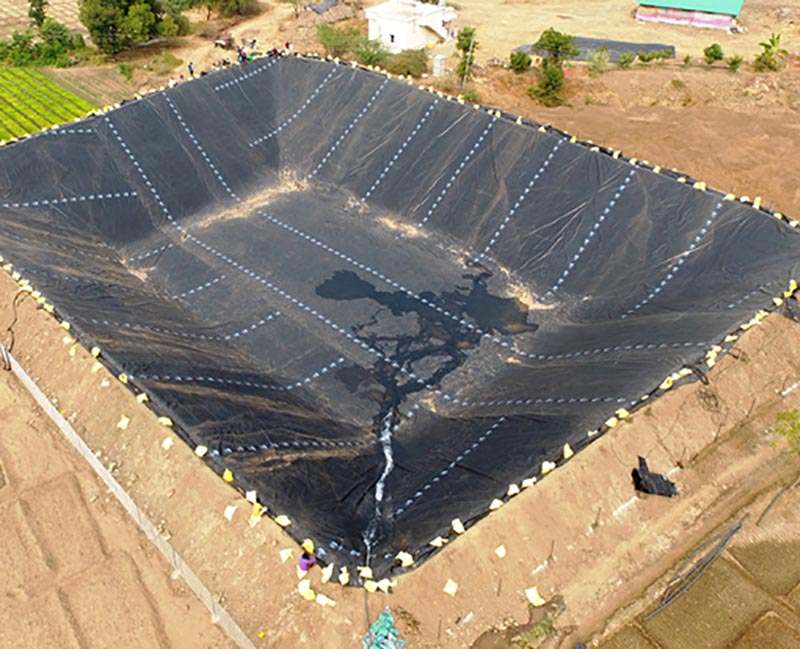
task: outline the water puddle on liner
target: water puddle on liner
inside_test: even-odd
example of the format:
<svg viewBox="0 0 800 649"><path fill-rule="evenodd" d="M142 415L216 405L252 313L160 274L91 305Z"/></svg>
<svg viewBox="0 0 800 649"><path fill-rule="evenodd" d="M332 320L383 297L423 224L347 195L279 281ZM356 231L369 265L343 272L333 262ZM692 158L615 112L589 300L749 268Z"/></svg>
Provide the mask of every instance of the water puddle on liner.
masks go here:
<svg viewBox="0 0 800 649"><path fill-rule="evenodd" d="M400 290L383 291L351 270L340 270L316 287L316 294L322 298L340 301L369 300L383 308L367 321L353 325L351 330L358 338L404 368L405 372L385 363L377 362L370 375L382 384L386 391L383 407L377 420L382 421L388 411L409 394L438 386L445 377L463 364L467 358L466 351L479 345L481 334L473 328L461 324L458 320L474 321L482 332L512 335L537 330L539 325L528 322L529 308L516 298L491 295L486 284L488 273L464 274L465 284L439 296L431 292L423 292L418 295L432 304L438 305L450 313L450 317ZM381 319L385 319L385 311L398 318L411 314L417 318L417 326L404 328L403 333L390 335L381 330ZM352 368L342 367L337 374L352 393L357 387ZM407 377L409 372L414 373L419 380Z"/></svg>
<svg viewBox="0 0 800 649"><path fill-rule="evenodd" d="M439 296L431 292L421 292L419 297L447 311L447 315L400 290L383 291L351 270L339 270L315 288L315 293L322 298L339 301L369 300L379 307L366 321L355 323L349 327L356 339L383 355L368 369L357 365L343 366L336 371L336 377L353 394L377 403L373 429L381 442L382 458L376 465L374 478L362 497L374 491L375 512L363 534L367 563L373 549L383 538L382 506L385 485L393 466L392 443L393 431L400 421L403 401L411 394L440 388L442 381L466 362L468 349L478 348L483 333L515 334L536 331L539 326L528 322L528 308L520 300L490 294L486 285L488 272L462 276L467 283ZM461 324L460 320L474 320L480 330Z"/></svg>

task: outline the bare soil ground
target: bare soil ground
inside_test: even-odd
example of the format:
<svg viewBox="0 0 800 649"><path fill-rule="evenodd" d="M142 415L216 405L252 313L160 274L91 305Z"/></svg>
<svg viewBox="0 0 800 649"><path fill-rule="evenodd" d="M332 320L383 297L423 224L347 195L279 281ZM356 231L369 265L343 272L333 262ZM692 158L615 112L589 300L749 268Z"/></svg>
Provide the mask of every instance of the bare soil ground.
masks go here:
<svg viewBox="0 0 800 649"><path fill-rule="evenodd" d="M221 630L211 624L210 615L181 581L171 579L169 567L80 456L69 445L10 373L0 373L0 555L0 647L231 647Z"/></svg>
<svg viewBox="0 0 800 649"><path fill-rule="evenodd" d="M758 43L768 38L771 32L783 32L788 42L800 33L800 20L796 3L776 0L747 0L737 22L748 30L740 34L730 34L720 30L699 29L687 26L655 25L636 21L634 15L636 4L630 0L459 0L459 24L477 26L483 57L507 58L511 49L534 42L542 31L551 27L571 35L634 42L657 42L675 46L680 59L686 54L699 57L705 47L714 42L720 43L725 51L731 54L751 55L759 51ZM378 4L379 0L375 0L367 4Z"/></svg>
<svg viewBox="0 0 800 649"><path fill-rule="evenodd" d="M687 68L677 64L610 71L597 78L588 77L583 68L574 71L567 87L567 105L556 108L546 108L533 102L526 91L537 82L534 71L518 75L510 71L488 68L475 81L474 85L484 102L533 119L537 122L554 125L579 137L622 150L625 155L680 170L713 186L738 195L763 196L765 205L796 216L800 211L800 188L793 179L800 171L800 165L792 159L800 137L800 68L791 67L772 77L743 71L736 76L726 70L697 65Z"/></svg>
<svg viewBox="0 0 800 649"><path fill-rule="evenodd" d="M781 489L765 494L743 512L750 516L717 561L682 597L648 620L644 614L653 611L652 597L645 596L626 608L615 618L632 620L602 646L608 649L622 649L638 647L653 649L715 649L723 647L738 649L764 648L779 649L800 646L800 558L800 482L794 480ZM665 588L662 579L648 593ZM780 498L769 508L775 497Z"/></svg>

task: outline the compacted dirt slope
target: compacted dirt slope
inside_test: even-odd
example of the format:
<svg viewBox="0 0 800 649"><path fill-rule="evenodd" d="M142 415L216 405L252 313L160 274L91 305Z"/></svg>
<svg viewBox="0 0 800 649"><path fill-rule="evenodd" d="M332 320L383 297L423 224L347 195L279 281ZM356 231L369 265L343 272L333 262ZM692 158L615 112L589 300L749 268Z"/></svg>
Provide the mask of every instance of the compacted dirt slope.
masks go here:
<svg viewBox="0 0 800 649"><path fill-rule="evenodd" d="M180 580L172 580L168 566L84 461L68 444L10 373L0 373L0 533L0 647L163 647L207 648L233 646L210 620L210 615Z"/></svg>

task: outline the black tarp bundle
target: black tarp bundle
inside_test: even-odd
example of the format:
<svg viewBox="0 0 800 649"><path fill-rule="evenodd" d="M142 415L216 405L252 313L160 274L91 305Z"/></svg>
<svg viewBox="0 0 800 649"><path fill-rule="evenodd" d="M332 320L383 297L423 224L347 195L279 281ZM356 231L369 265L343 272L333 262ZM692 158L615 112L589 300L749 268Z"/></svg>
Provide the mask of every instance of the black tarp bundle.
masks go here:
<svg viewBox="0 0 800 649"><path fill-rule="evenodd" d="M452 519L475 520L522 479L539 474L542 462L559 458L566 443L575 450L618 408L632 408L676 369L701 361L707 349L763 308L798 275L800 234L752 207L580 145L554 131L525 126L351 66L292 57L261 60L145 97L106 114L0 150L0 252L51 299L85 344L101 346L105 362L151 396L153 408L173 419L188 444L208 446L207 460L216 471L232 470L239 488L256 490L271 514L288 514L293 536L315 538L323 560L354 566L370 561L377 574L386 574L399 550L427 557L429 540L447 533Z"/></svg>
<svg viewBox="0 0 800 649"><path fill-rule="evenodd" d="M677 496L678 492L675 484L665 476L661 474L653 472L649 469L646 459L640 456L638 459L638 467L632 470L632 478L635 490L646 494L659 495L669 497Z"/></svg>

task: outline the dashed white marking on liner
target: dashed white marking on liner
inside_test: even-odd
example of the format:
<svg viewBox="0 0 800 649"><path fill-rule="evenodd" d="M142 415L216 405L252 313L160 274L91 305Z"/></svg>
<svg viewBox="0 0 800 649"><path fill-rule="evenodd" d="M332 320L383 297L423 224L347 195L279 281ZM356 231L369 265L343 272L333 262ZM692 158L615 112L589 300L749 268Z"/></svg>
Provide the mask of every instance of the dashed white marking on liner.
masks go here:
<svg viewBox="0 0 800 649"><path fill-rule="evenodd" d="M136 191L124 191L122 192L111 192L67 197L44 199L38 199L22 202L3 202L0 207L7 209L13 209L35 207L44 207L62 205L80 202L133 198L137 197Z"/></svg>
<svg viewBox="0 0 800 649"><path fill-rule="evenodd" d="M328 82L333 75L337 71L334 67L320 84L295 112L275 129L249 143L249 147L252 148L274 137L286 128L303 112L307 109L310 104L318 95Z"/></svg>
<svg viewBox="0 0 800 649"><path fill-rule="evenodd" d="M218 92L225 89L238 85L240 82L251 78L266 71L276 64L276 63L281 60L279 57L271 60L265 65L242 75L235 77L229 81L218 85L214 87L214 91Z"/></svg>
<svg viewBox="0 0 800 649"><path fill-rule="evenodd" d="M316 176L320 170L331 157L345 139L369 110L388 83L388 77L376 90L353 120L348 125L334 143L331 148L311 172L310 177Z"/></svg>
<svg viewBox="0 0 800 649"><path fill-rule="evenodd" d="M439 206L459 176L485 140L498 119L494 115L462 160L429 208L424 216L417 225L418 229L424 227L427 222Z"/></svg>
<svg viewBox="0 0 800 649"><path fill-rule="evenodd" d="M506 216L499 226L495 231L481 253L474 260L479 261L487 255L495 244L505 228L522 205L530 191L532 190L555 156L563 141L559 139L538 170L527 184Z"/></svg>
<svg viewBox="0 0 800 649"><path fill-rule="evenodd" d="M362 198L362 201L366 201L374 192L389 172L411 142L419 132L432 113L439 101L437 98L428 108L422 117L404 141L369 189Z"/></svg>

